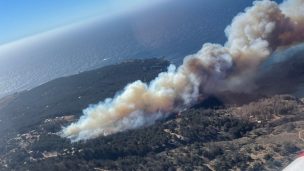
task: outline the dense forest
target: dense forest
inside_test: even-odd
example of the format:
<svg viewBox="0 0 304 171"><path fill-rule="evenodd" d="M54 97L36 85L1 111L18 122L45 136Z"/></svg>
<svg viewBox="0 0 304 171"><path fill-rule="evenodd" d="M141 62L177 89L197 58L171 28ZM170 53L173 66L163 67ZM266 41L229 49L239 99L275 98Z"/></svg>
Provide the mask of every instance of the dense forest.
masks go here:
<svg viewBox="0 0 304 171"><path fill-rule="evenodd" d="M288 95L280 95L269 97L264 97L247 104L239 105L224 105L215 97L208 98L188 109L179 113L172 113L170 117L159 121L154 125L85 141L73 142L58 135L61 128L78 119L81 113L81 109L91 103L95 103L104 98L113 96L117 90L122 89L125 84L138 79L149 81L160 72L166 69L168 62L161 60L152 59L147 61L136 60L87 72L74 76L58 79L26 92L19 93L10 98L8 102L0 108L1 113L0 118L7 123L1 133L5 137L0 139L0 170L28 170L32 171L51 170L207 170L280 170L288 164L304 146L299 137L299 133L304 127L304 104L302 100ZM9 129L10 135L6 133Z"/></svg>

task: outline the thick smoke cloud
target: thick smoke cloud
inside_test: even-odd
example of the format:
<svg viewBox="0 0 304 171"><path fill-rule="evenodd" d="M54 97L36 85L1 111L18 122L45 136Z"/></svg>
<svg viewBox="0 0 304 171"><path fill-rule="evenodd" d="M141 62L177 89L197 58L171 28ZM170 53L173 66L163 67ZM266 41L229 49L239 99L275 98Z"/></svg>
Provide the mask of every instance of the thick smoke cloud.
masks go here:
<svg viewBox="0 0 304 171"><path fill-rule="evenodd" d="M111 134L152 124L156 121L169 115L169 113L176 112L196 102L200 95L218 93L225 91L249 92L255 89L254 76L262 62L268 58L273 52L279 48L288 46L304 41L304 0L288 0L279 5L273 1L264 0L254 2L252 7L248 8L234 18L231 24L225 31L227 37L227 41L224 46L217 44L208 43L203 45L202 49L195 54L185 57L183 64L177 68L171 64L166 72L160 73L151 83L147 84L141 81L137 81L126 86L122 92L96 105L92 105L83 111L83 115L78 122L72 124L62 130L62 136L70 138L75 141L84 139L88 139Z"/></svg>

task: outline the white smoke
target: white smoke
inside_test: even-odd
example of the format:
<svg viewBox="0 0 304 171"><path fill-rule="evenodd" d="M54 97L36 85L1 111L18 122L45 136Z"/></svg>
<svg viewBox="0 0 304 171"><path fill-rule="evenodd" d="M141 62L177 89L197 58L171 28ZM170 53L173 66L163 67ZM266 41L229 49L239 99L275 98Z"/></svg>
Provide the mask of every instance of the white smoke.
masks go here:
<svg viewBox="0 0 304 171"><path fill-rule="evenodd" d="M83 115L78 122L72 124L62 130L62 136L70 138L74 141L93 138L103 135L107 135L152 124L156 121L167 116L171 113L177 111L194 103L200 94L208 93L217 93L223 91L251 91L254 87L253 78L257 68L264 60L278 48L284 46L289 46L304 40L304 0L288 0L279 5L272 1L265 0L254 2L252 7L248 8L234 18L231 24L225 31L228 39L224 46L217 44L204 44L201 50L195 54L186 57L182 65L177 68L171 64L166 72L161 73L152 82L148 84L138 81L127 85L121 93L98 104L89 107L83 111Z"/></svg>

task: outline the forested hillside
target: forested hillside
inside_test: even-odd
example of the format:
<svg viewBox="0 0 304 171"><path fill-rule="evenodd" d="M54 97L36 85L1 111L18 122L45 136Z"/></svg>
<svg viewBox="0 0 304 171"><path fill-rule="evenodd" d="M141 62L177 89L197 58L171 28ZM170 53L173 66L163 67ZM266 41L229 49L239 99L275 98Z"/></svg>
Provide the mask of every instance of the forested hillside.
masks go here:
<svg viewBox="0 0 304 171"><path fill-rule="evenodd" d="M19 93L2 100L0 116L3 124L1 132L0 151L0 170L28 170L32 171L51 170L195 170L280 170L289 163L304 146L299 136L304 127L304 105L303 100L289 95L278 95L271 97L264 97L244 105L230 105L224 104L215 97L207 98L200 103L182 112L172 113L170 117L159 121L154 125L138 129L89 140L72 143L69 139L61 138L58 134L61 128L77 120L81 113L81 109L92 103L114 95L116 91L122 89L125 84L138 79L149 81L160 72L165 70L168 62L160 60L153 59L144 61L133 61L79 74L79 75L58 79L26 92ZM11 134L5 134L8 130Z"/></svg>

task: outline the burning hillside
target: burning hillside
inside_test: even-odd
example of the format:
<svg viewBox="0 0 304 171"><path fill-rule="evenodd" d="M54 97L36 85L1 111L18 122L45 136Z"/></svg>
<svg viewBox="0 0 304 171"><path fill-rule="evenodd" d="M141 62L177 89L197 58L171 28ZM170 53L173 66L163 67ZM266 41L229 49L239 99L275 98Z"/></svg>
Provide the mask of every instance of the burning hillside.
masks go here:
<svg viewBox="0 0 304 171"><path fill-rule="evenodd" d="M245 9L245 11L236 16L226 30L227 41L224 46L217 44L207 43L203 45L202 49L195 54L185 57L183 64L178 67L170 65L167 72L162 72L153 80L148 84L141 81L136 81L128 85L113 98L109 98L95 105L91 105L87 108L83 110L83 115L78 122L73 123L62 130L62 136L70 138L74 141L85 139L95 138L102 135L107 135L152 124L158 120L167 117L170 113L179 111L197 102L197 98L203 94L217 94L228 91L233 92L254 92L257 87L256 76L259 70L261 64L271 56L277 49L289 47L304 40L304 15L303 11L304 5L304 0L288 0L280 4L267 0L254 2L252 7Z"/></svg>

